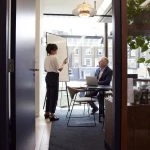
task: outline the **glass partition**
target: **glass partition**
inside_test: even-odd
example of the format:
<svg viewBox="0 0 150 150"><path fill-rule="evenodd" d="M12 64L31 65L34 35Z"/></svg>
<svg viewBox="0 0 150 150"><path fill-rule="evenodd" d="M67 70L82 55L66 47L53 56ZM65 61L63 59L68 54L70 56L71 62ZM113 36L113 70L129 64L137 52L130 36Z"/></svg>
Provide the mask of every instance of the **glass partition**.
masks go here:
<svg viewBox="0 0 150 150"><path fill-rule="evenodd" d="M130 79L128 79L128 97L133 98L132 103L138 103L138 104L142 103L143 96L142 95L144 91L145 93L145 88L149 88L148 84L150 77L148 71L148 69L150 66L150 21L149 17L150 11L150 4L145 0L127 0L127 7L128 27L128 38L127 42L128 48L127 53L128 51L128 74L135 74L137 75L136 79L130 77ZM135 83L136 81L136 84L132 84ZM141 80L137 80L137 79L139 79Z"/></svg>
<svg viewBox="0 0 150 150"><path fill-rule="evenodd" d="M104 23L98 23L99 17L94 17L82 18L78 17L50 16L44 16L43 23L44 32L48 32L54 34L59 35L66 38L67 40L67 45L69 60L69 65L70 81L84 81L86 76L90 75L94 75L95 71L98 66L98 64L99 58L105 54L104 49L105 51L104 44ZM109 65L112 69L112 24L108 22L108 51Z"/></svg>
<svg viewBox="0 0 150 150"><path fill-rule="evenodd" d="M148 72L150 65L150 10L150 1L148 0L127 0L127 6L128 28L128 37L127 42L128 48L127 53L128 51L128 74L129 72L127 83L128 87L127 114L127 131L128 129L127 136L128 144L127 146L128 150L130 150L137 149L135 150L147 149L147 147L150 147L149 138L150 124L150 76Z"/></svg>

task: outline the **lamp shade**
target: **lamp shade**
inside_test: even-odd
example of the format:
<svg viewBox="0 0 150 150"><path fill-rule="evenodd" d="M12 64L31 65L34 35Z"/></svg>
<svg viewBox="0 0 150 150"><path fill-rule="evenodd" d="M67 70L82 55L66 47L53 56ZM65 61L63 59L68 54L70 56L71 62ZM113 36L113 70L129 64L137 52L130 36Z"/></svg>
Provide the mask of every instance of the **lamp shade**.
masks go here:
<svg viewBox="0 0 150 150"><path fill-rule="evenodd" d="M72 13L76 16L86 16L91 17L95 15L97 11L96 12L95 8L91 8L93 7L89 4L85 2L83 2L83 3L78 5L77 8L74 9Z"/></svg>

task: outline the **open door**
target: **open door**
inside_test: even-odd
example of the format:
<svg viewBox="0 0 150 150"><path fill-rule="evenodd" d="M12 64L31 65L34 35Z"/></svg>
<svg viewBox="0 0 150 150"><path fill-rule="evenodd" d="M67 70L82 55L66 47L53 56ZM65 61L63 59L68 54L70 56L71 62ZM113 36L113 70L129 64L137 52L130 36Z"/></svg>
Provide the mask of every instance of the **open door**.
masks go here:
<svg viewBox="0 0 150 150"><path fill-rule="evenodd" d="M10 115L11 125L11 149L20 150L33 150L35 147L35 107L34 76L35 72L34 63L35 40L35 0L16 0L11 3L11 29L10 42L11 46L10 51L12 63L14 66L11 73L10 78L10 92L11 96L10 99L11 111Z"/></svg>

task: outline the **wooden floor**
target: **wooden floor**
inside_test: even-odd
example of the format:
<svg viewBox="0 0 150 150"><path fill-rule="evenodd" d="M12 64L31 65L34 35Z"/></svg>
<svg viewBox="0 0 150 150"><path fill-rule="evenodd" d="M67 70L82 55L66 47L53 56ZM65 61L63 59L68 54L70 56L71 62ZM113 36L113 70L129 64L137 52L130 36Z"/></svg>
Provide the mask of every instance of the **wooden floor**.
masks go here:
<svg viewBox="0 0 150 150"><path fill-rule="evenodd" d="M44 114L41 114L40 117L36 117L35 130L37 131L35 131L36 133L35 150L48 150L49 148L50 133L51 131L51 123L47 118L45 121ZM57 110L60 109L62 109L62 108L58 107L57 106ZM76 110L77 109L81 107L79 106L80 107L76 106ZM65 110L69 109L67 108L63 108Z"/></svg>
<svg viewBox="0 0 150 150"><path fill-rule="evenodd" d="M35 150L48 150L49 146L49 142L51 127L51 122L49 120L45 120L43 116L36 118L36 143Z"/></svg>
<svg viewBox="0 0 150 150"><path fill-rule="evenodd" d="M51 123L49 121L44 119L44 114L41 114L41 116L37 118L36 119L36 143L35 150L48 150L49 142L51 127ZM63 94L63 99L61 96L61 98L59 97L58 101L58 105L60 106L64 106L65 104L65 107L67 103L66 92L60 94ZM85 83L75 81L73 81L71 82L67 85L71 85L70 84L75 86L82 84L83 84ZM45 92L45 83L44 85L45 81L45 77L43 80L43 84L41 85L43 85L41 93L46 93ZM43 104L45 99L45 95L43 94L41 94L42 98L40 99L44 100L40 103ZM57 109L60 109L60 107L57 107ZM40 109L42 109L41 112L43 112L43 108ZM62 85L59 86L64 86L62 82ZM66 109L68 108L64 108L62 109Z"/></svg>

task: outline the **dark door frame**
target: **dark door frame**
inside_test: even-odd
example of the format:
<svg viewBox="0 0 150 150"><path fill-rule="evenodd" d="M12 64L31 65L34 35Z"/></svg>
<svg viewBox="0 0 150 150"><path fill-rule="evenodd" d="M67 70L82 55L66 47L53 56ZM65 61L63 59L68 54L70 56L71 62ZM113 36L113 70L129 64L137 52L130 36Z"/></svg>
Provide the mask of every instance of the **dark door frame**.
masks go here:
<svg viewBox="0 0 150 150"><path fill-rule="evenodd" d="M30 53L30 49L34 55L34 42L35 44L34 37L35 33L33 32L32 33L28 32L28 37L30 37L30 33L32 38L32 39L28 38L28 45L23 46L24 42L20 41L19 37L16 41L16 23L18 18L16 20L16 16L18 17L20 13L23 17L23 15L22 11L16 11L16 5L18 10L22 10L21 7L25 7L26 12L30 11L27 15L28 17L31 13L32 21L29 22L33 25L32 27L34 27L35 23L34 16L35 18L35 0L29 0L25 1L21 0L16 0L12 2L12 0L1 0L0 3L0 71L0 123L1 121L0 130L0 150L20 149L16 147L23 146L25 144L33 147L27 149L33 149L35 142L34 138L35 136L34 131L35 133L35 122L34 103L34 99L33 97L32 101L29 105L29 108L31 105L31 111L27 111L28 115L26 118L28 123L23 127L29 127L28 130L23 130L22 126L17 126L16 124L21 122L22 124L22 121L17 121L21 118L25 117L25 115L21 115L24 117L20 117L16 122L16 118L18 117L19 113L16 115L17 111L15 110L16 106L19 110L23 110L17 107L16 102L16 93L19 93L18 91L16 92L16 80L18 73L14 71L11 74L9 71L9 66L10 66L9 62L9 57L10 57L16 61L16 44L22 44L21 46ZM25 138L29 138L28 137L31 132L32 139L30 139L28 143L22 142ZM25 131L25 134L21 134L15 130L17 129L22 129L22 131ZM28 63L30 63L28 67L30 68L34 67L34 63L30 62ZM35 74L29 70L26 70L29 72L29 76ZM16 64L14 62L14 69ZM17 61L19 58L21 57L17 57ZM34 97L34 93L33 91L33 96ZM22 140L20 143L19 140ZM30 93L31 95L31 91L30 89ZM21 137L23 138L19 138L19 136ZM26 26L25 24L22 25ZM31 29L33 29L34 32L34 28ZM25 29L24 32L26 32ZM24 41L27 42L27 40ZM17 6L16 4L17 1ZM28 21L27 17L26 18ZM13 112L12 110L13 107ZM29 118L30 120L27 119ZM12 137L13 134L13 139Z"/></svg>
<svg viewBox="0 0 150 150"><path fill-rule="evenodd" d="M9 22L8 11L9 13L8 6L8 0L1 0L0 3L0 71L1 69L0 74L0 123L1 121L0 130L0 149L7 150L9 149L9 132L8 134L9 128L9 115L8 111L9 107L8 100L8 63L8 56L9 46L8 48L9 42L8 34L9 32Z"/></svg>
<svg viewBox="0 0 150 150"><path fill-rule="evenodd" d="M126 124L127 120L126 119L126 107L127 92L126 73L127 69L126 65L127 60L126 43L126 30L127 32L126 23L124 18L126 12L125 8L126 2L125 0L112 0L113 12L113 27L114 25L113 32L113 47L114 51L113 56L113 62L114 66L113 75L115 82L113 85L114 91L114 123L115 121L114 130L114 142L113 149L116 150L126 150ZM1 71L0 76L0 121L2 122L0 130L0 149L3 149L8 150L9 140L9 132L8 134L9 128L9 124L8 119L9 121L8 115L9 117L8 110L8 76L8 45L9 41L8 37L9 31L8 5L8 0L1 0L0 3L0 21L1 19L0 28L0 67ZM125 126L125 130L123 132L123 125ZM118 9L113 9L116 8Z"/></svg>
<svg viewBox="0 0 150 150"><path fill-rule="evenodd" d="M113 146L113 150L127 150L127 36L126 7L126 0L112 0L113 24L113 77L114 81L113 86L114 91L113 98L113 110L114 122L113 141L114 139Z"/></svg>

